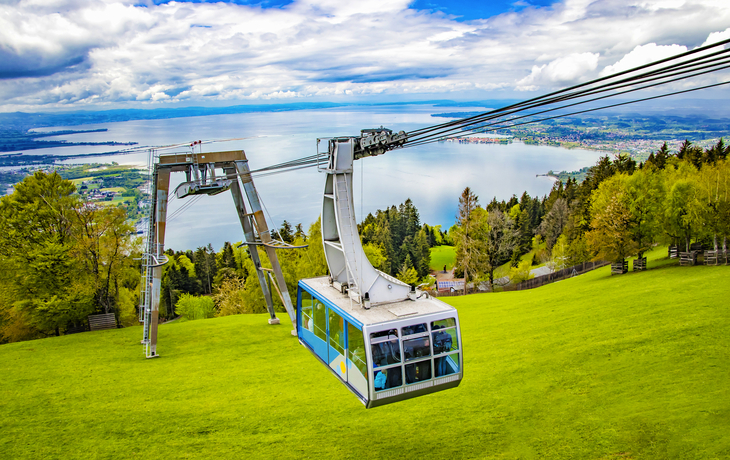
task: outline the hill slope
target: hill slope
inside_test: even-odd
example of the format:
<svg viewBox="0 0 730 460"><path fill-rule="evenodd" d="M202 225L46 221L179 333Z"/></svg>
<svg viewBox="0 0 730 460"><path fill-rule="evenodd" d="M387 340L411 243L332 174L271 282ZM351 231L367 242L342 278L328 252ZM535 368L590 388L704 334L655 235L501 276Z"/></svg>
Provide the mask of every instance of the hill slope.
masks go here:
<svg viewBox="0 0 730 460"><path fill-rule="evenodd" d="M289 335L289 326L268 326L264 315L244 315L160 326L160 360L143 360L139 328L89 333L0 346L0 458L379 458L730 458L730 319L728 303L730 267L679 267L666 264L644 273L610 276L608 267L535 290L449 298L460 311L465 352L465 378L460 388L368 411Z"/></svg>

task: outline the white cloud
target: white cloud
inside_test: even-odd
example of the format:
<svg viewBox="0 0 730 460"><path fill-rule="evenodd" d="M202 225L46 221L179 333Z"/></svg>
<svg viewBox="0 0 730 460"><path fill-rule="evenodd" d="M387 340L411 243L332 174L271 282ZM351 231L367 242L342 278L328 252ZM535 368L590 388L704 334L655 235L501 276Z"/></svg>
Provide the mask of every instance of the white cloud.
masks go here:
<svg viewBox="0 0 730 460"><path fill-rule="evenodd" d="M617 62L615 64L607 66L600 72L600 76L604 76L613 74L636 67L655 61L673 56L688 51L687 47L677 45L659 46L654 43L650 43L645 45L640 45L636 47Z"/></svg>
<svg viewBox="0 0 730 460"><path fill-rule="evenodd" d="M344 2L337 0L298 0L281 10L225 3L175 3L140 6L138 2L105 0L22 0L0 6L0 110L6 111L39 107L59 107L138 102L156 104L185 101L197 102L317 97L321 98L397 94L445 94L467 90L490 96L488 91L541 90L595 77L599 69L616 69L730 35L730 5L716 0L688 0L670 5L659 0L639 3L625 0L567 0L548 9L531 8L478 21L458 22L444 15L408 9L409 1Z"/></svg>
<svg viewBox="0 0 730 460"><path fill-rule="evenodd" d="M547 64L532 67L531 74L517 82L517 89L522 91L526 90L530 91L538 89L542 85L546 85L558 84L563 85L577 82L597 68L599 54L589 53L574 53L564 57L558 58Z"/></svg>
<svg viewBox="0 0 730 460"><path fill-rule="evenodd" d="M701 46L706 46L726 40L730 39L730 27L721 32L714 32L709 35L707 39ZM724 47L726 50L730 45L726 44Z"/></svg>

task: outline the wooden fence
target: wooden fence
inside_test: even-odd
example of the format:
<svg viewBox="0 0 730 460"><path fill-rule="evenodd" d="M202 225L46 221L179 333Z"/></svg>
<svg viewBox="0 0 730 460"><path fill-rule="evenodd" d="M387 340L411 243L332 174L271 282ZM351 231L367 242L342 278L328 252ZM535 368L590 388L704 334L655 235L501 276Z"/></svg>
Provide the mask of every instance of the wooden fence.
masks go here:
<svg viewBox="0 0 730 460"><path fill-rule="evenodd" d="M545 275L539 276L515 285L509 284L497 288L506 291L514 291L535 288L585 273L592 270L608 265L609 262L599 261L601 262L587 262L570 267L565 268ZM464 295L463 289L453 292L447 292L429 293L437 297L446 297ZM472 287L467 289L467 294L490 292Z"/></svg>
<svg viewBox="0 0 730 460"><path fill-rule="evenodd" d="M627 260L623 260L619 262L615 262L611 263L611 271L612 275L615 274L624 274L628 272L628 262Z"/></svg>
<svg viewBox="0 0 730 460"><path fill-rule="evenodd" d="M610 262L601 261L597 262L587 262L563 269L525 281L516 285L508 285L503 288L506 291L522 290L535 288L554 282L562 280L585 273L592 270L608 265Z"/></svg>
<svg viewBox="0 0 730 460"><path fill-rule="evenodd" d="M728 264L728 255L726 251L720 250L716 251L712 250L704 251L704 261L705 265L713 265Z"/></svg>

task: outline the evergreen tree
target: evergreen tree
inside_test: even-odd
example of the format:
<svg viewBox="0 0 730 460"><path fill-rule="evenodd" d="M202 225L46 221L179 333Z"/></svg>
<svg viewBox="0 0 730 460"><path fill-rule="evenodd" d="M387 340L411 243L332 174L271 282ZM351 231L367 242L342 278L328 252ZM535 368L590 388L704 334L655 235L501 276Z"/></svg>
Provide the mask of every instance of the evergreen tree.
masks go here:
<svg viewBox="0 0 730 460"><path fill-rule="evenodd" d="M564 198L558 198L538 228L538 232L543 236L547 247L550 250L562 233L564 228L568 222L570 215L570 210Z"/></svg>
<svg viewBox="0 0 730 460"><path fill-rule="evenodd" d="M234 270L238 268L236 263L233 246L232 247L231 243L226 241L222 249L220 258L217 262L218 269L229 268Z"/></svg>
<svg viewBox="0 0 730 460"><path fill-rule="evenodd" d="M465 295L467 291L467 285L470 274L476 274L476 268L475 264L477 254L474 230L473 214L478 207L478 198L469 187L466 187L459 198L459 203L458 212L456 218L457 233L454 237L456 245L456 263L462 268L465 280L464 289Z"/></svg>
<svg viewBox="0 0 730 460"><path fill-rule="evenodd" d="M279 235L284 242L291 244L294 240L294 236L292 227L290 223L286 220L284 220L282 226L278 231Z"/></svg>
<svg viewBox="0 0 730 460"><path fill-rule="evenodd" d="M303 227L302 223L300 223L296 225L296 231L294 235L294 238L301 241L306 242L307 240L307 236L303 229Z"/></svg>

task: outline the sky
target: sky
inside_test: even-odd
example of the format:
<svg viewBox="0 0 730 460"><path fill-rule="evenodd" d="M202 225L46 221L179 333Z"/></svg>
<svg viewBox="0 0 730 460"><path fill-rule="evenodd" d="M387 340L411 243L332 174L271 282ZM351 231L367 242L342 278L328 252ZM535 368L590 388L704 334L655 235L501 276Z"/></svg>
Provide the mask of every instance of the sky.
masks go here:
<svg viewBox="0 0 730 460"><path fill-rule="evenodd" d="M439 99L466 100L513 98L523 99L730 37L730 3L726 0L596 0L525 0L511 1L380 0L358 1L330 0L283 0L212 2L181 2L150 0L3 0L0 4L0 108L1 112L205 105L222 105L324 101L378 102ZM703 84L730 79L728 73L704 77Z"/></svg>

